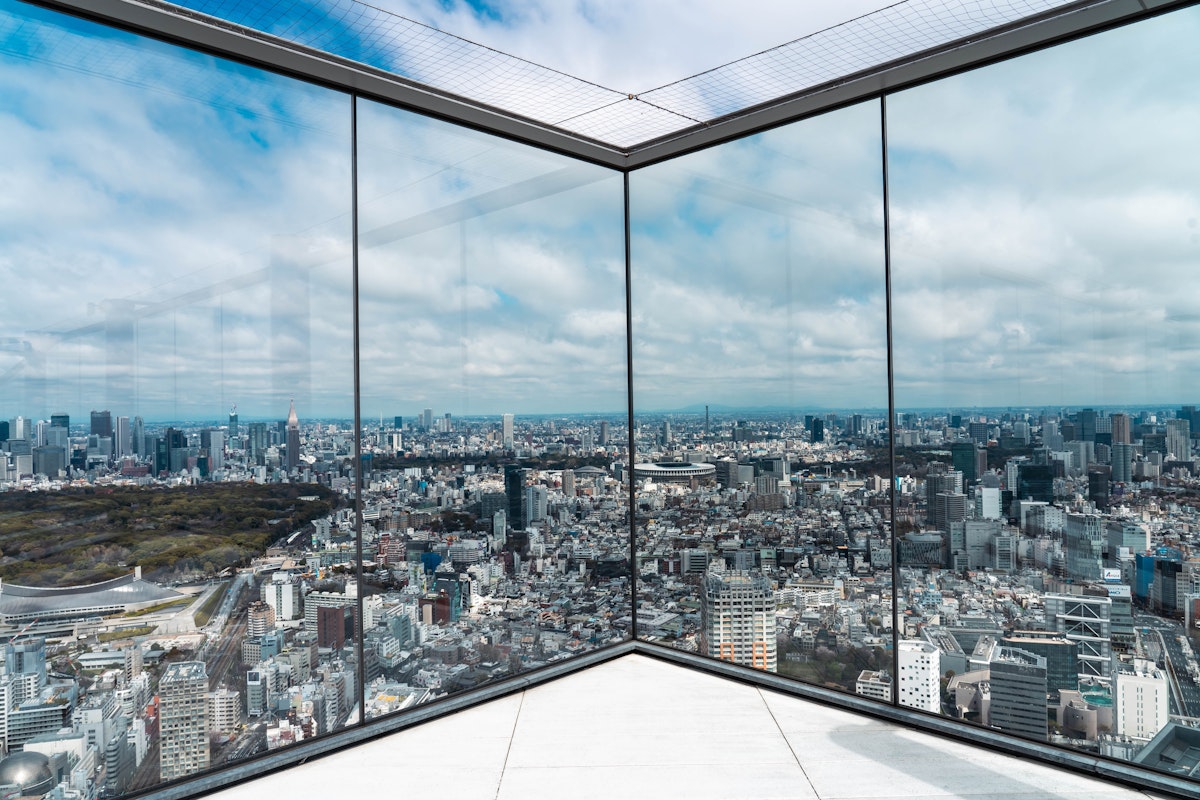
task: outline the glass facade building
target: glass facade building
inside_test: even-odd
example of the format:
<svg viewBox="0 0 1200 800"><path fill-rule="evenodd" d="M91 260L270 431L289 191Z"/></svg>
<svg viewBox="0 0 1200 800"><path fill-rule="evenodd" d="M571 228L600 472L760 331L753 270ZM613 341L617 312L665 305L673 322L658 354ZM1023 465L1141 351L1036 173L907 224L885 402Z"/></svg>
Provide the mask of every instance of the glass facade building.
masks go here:
<svg viewBox="0 0 1200 800"><path fill-rule="evenodd" d="M860 709L1169 792L1200 787L1200 461L1194 272L1199 260L1200 10L1188 4L1083 3L995 34L690 130L660 135L648 119L644 143L626 148L423 89L378 69L379 52L322 54L163 7L108 0L94 8L0 0L0 635L0 756L39 754L62 796L190 795L633 650Z"/></svg>

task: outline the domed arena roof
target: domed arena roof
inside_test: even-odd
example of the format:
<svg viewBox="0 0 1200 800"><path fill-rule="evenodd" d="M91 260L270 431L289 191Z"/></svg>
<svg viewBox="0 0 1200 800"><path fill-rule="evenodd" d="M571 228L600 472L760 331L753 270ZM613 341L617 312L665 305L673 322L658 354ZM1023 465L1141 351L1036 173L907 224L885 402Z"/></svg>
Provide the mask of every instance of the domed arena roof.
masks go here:
<svg viewBox="0 0 1200 800"><path fill-rule="evenodd" d="M41 795L49 791L56 784L50 767L48 757L40 753L29 751L18 751L0 761L0 785L14 785L20 787L23 795Z"/></svg>

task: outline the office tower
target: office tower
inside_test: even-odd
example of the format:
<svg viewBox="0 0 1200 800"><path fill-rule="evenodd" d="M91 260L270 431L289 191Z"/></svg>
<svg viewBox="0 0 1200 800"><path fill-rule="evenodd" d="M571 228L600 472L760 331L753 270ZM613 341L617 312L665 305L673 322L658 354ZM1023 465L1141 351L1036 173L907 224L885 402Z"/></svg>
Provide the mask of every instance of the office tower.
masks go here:
<svg viewBox="0 0 1200 800"><path fill-rule="evenodd" d="M973 442L956 442L951 445L951 457L954 470L960 472L965 486L970 486L980 479L987 470L986 457L986 450L980 448Z"/></svg>
<svg viewBox="0 0 1200 800"><path fill-rule="evenodd" d="M664 420L662 425L661 440L662 444L665 446L669 445L672 441L672 434L670 420Z"/></svg>
<svg viewBox="0 0 1200 800"><path fill-rule="evenodd" d="M1104 465L1094 465L1088 468L1088 498L1101 512L1109 507L1111 488L1111 467Z"/></svg>
<svg viewBox="0 0 1200 800"><path fill-rule="evenodd" d="M32 428L30 420L22 416L16 416L9 421L8 425L9 429L7 438L10 442L11 440L30 441L32 434Z"/></svg>
<svg viewBox="0 0 1200 800"><path fill-rule="evenodd" d="M565 498L573 498L575 495L575 475L573 470L568 469L564 469L561 474L562 484L562 492Z"/></svg>
<svg viewBox="0 0 1200 800"><path fill-rule="evenodd" d="M1082 582L1102 579L1103 571L1103 550L1106 539L1103 517L1095 514L1067 513L1064 540L1068 577L1075 581Z"/></svg>
<svg viewBox="0 0 1200 800"><path fill-rule="evenodd" d="M1153 738L1168 723L1170 691L1166 674L1150 661L1136 659L1132 665L1122 665L1114 676L1113 689L1114 733L1134 739L1144 743Z"/></svg>
<svg viewBox="0 0 1200 800"><path fill-rule="evenodd" d="M403 416L394 416L393 425L394 429L398 431L403 429Z"/></svg>
<svg viewBox="0 0 1200 800"><path fill-rule="evenodd" d="M1043 657L1046 662L1046 692L1056 698L1062 690L1076 690L1078 686L1078 644L1054 632L1040 631L1015 631L998 639L999 644L1019 649Z"/></svg>
<svg viewBox="0 0 1200 800"><path fill-rule="evenodd" d="M286 430L286 467L289 472L298 469L300 461L300 439L299 424L293 399L290 404Z"/></svg>
<svg viewBox="0 0 1200 800"><path fill-rule="evenodd" d="M51 414L50 421L51 426L63 428L69 431L70 425L70 416L65 412L60 412L58 413Z"/></svg>
<svg viewBox="0 0 1200 800"><path fill-rule="evenodd" d="M525 492L524 525L527 529L532 523L545 520L547 511L547 501L548 495L546 487L539 485L527 486Z"/></svg>
<svg viewBox="0 0 1200 800"><path fill-rule="evenodd" d="M506 449L512 449L514 444L514 416L510 413L502 414L502 446Z"/></svg>
<svg viewBox="0 0 1200 800"><path fill-rule="evenodd" d="M215 430L210 432L208 449L209 463L211 469L223 469L225 462L225 431Z"/></svg>
<svg viewBox="0 0 1200 800"><path fill-rule="evenodd" d="M711 434L710 422L709 407L706 403L705 410L704 434L706 437Z"/></svg>
<svg viewBox="0 0 1200 800"><path fill-rule="evenodd" d="M1132 443L1131 434L1130 419L1128 415L1123 413L1117 413L1110 416L1111 424L1111 440L1112 444L1128 444Z"/></svg>
<svg viewBox="0 0 1200 800"><path fill-rule="evenodd" d="M422 428L428 432L433 430L433 412L431 408L425 408L422 413Z"/></svg>
<svg viewBox="0 0 1200 800"><path fill-rule="evenodd" d="M986 444L990 435L990 427L988 423L984 422L969 422L967 426L968 434L969 438L975 443Z"/></svg>
<svg viewBox="0 0 1200 800"><path fill-rule="evenodd" d="M4 670L7 675L16 679L13 689L15 703L36 698L47 683L47 673L45 639L40 637L32 637L6 644L4 649L5 659Z"/></svg>
<svg viewBox="0 0 1200 800"><path fill-rule="evenodd" d="M118 416L115 421L113 450L115 458L123 458L133 454L132 439L132 430L129 417L125 416Z"/></svg>
<svg viewBox="0 0 1200 800"><path fill-rule="evenodd" d="M609 421L600 421L599 438L599 442L600 446L605 447L609 444Z"/></svg>
<svg viewBox="0 0 1200 800"><path fill-rule="evenodd" d="M1186 420L1166 420L1166 438L1165 445L1167 453L1171 454L1175 460L1189 460L1191 452L1190 441L1190 422Z"/></svg>
<svg viewBox="0 0 1200 800"><path fill-rule="evenodd" d="M91 412L90 433L97 436L112 438L113 434L113 425L111 412L107 410Z"/></svg>
<svg viewBox="0 0 1200 800"><path fill-rule="evenodd" d="M810 439L812 443L824 442L824 421L813 416L808 423L808 429L810 433Z"/></svg>
<svg viewBox="0 0 1200 800"><path fill-rule="evenodd" d="M1111 448L1111 482L1116 483L1127 484L1132 482L1133 472L1133 462L1135 455L1135 446L1128 443L1118 443L1114 442Z"/></svg>
<svg viewBox="0 0 1200 800"><path fill-rule="evenodd" d="M239 440L240 433L239 422L239 416L237 411L236 403L231 409L229 413L228 430L228 435L231 443L236 447Z"/></svg>
<svg viewBox="0 0 1200 800"><path fill-rule="evenodd" d="M33 472L51 478L57 477L61 471L65 471L67 466L67 450L62 446L48 446L34 447L32 451L33 465Z"/></svg>
<svg viewBox="0 0 1200 800"><path fill-rule="evenodd" d="M276 573L272 580L264 583L261 588L261 598L273 611L275 621L288 621L301 618L304 614L300 583L291 581L288 576Z"/></svg>
<svg viewBox="0 0 1200 800"><path fill-rule="evenodd" d="M1004 512L1002 505L1002 493L1000 488L980 486L975 489L975 516L982 519L1002 519Z"/></svg>
<svg viewBox="0 0 1200 800"><path fill-rule="evenodd" d="M1080 441L1094 442L1097 430L1097 412L1092 408L1080 410L1078 417L1078 436Z"/></svg>
<svg viewBox="0 0 1200 800"><path fill-rule="evenodd" d="M991 726L1010 733L1044 741L1047 735L1047 661L1044 657L1022 649L997 645L992 651L989 663L991 698L989 719Z"/></svg>
<svg viewBox="0 0 1200 800"><path fill-rule="evenodd" d="M1054 470L1052 466L1028 464L1019 466L1018 475L1018 483L1015 498L1019 500L1031 500L1051 503L1054 498L1053 484L1054 478Z"/></svg>
<svg viewBox="0 0 1200 800"><path fill-rule="evenodd" d="M898 644L898 685L899 701L901 705L938 714L941 709L940 676L940 649L935 645L923 640L901 640Z"/></svg>
<svg viewBox="0 0 1200 800"><path fill-rule="evenodd" d="M0 420L0 446L3 446L3 443L7 442L10 437L11 424L9 420Z"/></svg>
<svg viewBox="0 0 1200 800"><path fill-rule="evenodd" d="M1075 595L1047 594L1044 598L1046 624L1057 632L1078 645L1078 663L1080 675L1107 677L1111 670L1111 633L1112 599L1107 597Z"/></svg>
<svg viewBox="0 0 1200 800"><path fill-rule="evenodd" d="M1123 549L1131 555L1146 552L1150 547L1150 536L1148 528L1133 520L1110 519L1105 522L1108 555L1106 561L1106 565L1112 567L1117 566L1117 559Z"/></svg>
<svg viewBox="0 0 1200 800"><path fill-rule="evenodd" d="M940 492L935 496L933 520L935 528L944 533L948 533L950 523L966 520L967 496L959 492Z"/></svg>
<svg viewBox="0 0 1200 800"><path fill-rule="evenodd" d="M204 662L186 661L169 664L163 672L159 685L160 713L160 776L163 781L179 778L207 768L209 764L208 721L208 678Z"/></svg>
<svg viewBox="0 0 1200 800"><path fill-rule="evenodd" d="M134 416L131 435L133 452L138 455L143 457L148 455L145 439L145 430L144 421L141 416Z"/></svg>
<svg viewBox="0 0 1200 800"><path fill-rule="evenodd" d="M773 587L766 577L746 572L732 572L710 571L704 575L702 605L703 653L711 657L775 673L777 667L776 618Z"/></svg>
<svg viewBox="0 0 1200 800"><path fill-rule="evenodd" d="M258 422L252 422L247 425L247 453L251 461L260 465L264 463L265 452L269 444L269 436L266 423Z"/></svg>
<svg viewBox="0 0 1200 800"><path fill-rule="evenodd" d="M526 518L525 507L526 500L525 485L529 471L511 464L505 467L505 492L508 500L507 519L510 525L523 524Z"/></svg>

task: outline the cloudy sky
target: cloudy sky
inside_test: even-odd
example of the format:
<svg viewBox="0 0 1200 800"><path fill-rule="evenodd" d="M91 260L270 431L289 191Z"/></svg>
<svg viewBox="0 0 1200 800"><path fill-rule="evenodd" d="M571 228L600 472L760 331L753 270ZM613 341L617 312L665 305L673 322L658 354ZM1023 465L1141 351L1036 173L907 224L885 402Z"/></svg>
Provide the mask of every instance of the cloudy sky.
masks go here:
<svg viewBox="0 0 1200 800"><path fill-rule="evenodd" d="M0 21L0 378L0 418L66 411L81 419L94 407L155 419L217 418L236 402L244 417L283 417L293 396L302 417L348 416L352 411L349 97L19 5L9 4ZM900 407L1199 402L1200 294L1188 279L1200 264L1200 161L1193 138L1200 127L1200 12L1193 10L895 95L888 100L896 393ZM618 411L625 394L622 181L617 174L365 101L359 107L360 300L363 415L474 414ZM886 404L880 105L872 101L641 171L631 175L635 388L638 407L659 411L697 405L877 408ZM415 1L396 10L482 42L607 85L639 91L823 27L867 8L838 3L835 14L802 3L762 13L682 3L533 3L500 7Z"/></svg>

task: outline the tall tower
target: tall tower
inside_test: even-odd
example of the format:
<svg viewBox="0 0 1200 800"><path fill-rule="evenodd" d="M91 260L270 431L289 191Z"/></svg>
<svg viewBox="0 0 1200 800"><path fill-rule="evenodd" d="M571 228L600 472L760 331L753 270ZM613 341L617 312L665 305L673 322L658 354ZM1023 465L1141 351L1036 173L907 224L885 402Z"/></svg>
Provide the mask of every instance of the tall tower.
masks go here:
<svg viewBox="0 0 1200 800"><path fill-rule="evenodd" d="M514 415L510 413L502 414L502 446L506 449L512 449L514 445Z"/></svg>
<svg viewBox="0 0 1200 800"><path fill-rule="evenodd" d="M730 572L710 571L704 576L702 613L703 651L708 656L771 672L777 669L776 617L774 595L770 580L763 576L744 572Z"/></svg>
<svg viewBox="0 0 1200 800"><path fill-rule="evenodd" d="M237 447L240 433L239 424L239 418L236 404L234 404L229 413L228 434L231 446Z"/></svg>
<svg viewBox="0 0 1200 800"><path fill-rule="evenodd" d="M286 427L286 467L289 472L297 469L299 465L300 444L299 424L293 398L291 402Z"/></svg>
<svg viewBox="0 0 1200 800"><path fill-rule="evenodd" d="M209 759L207 699L208 679L204 662L191 662L171 663L163 673L159 686L160 702L160 776L163 781L179 778L209 768Z"/></svg>

